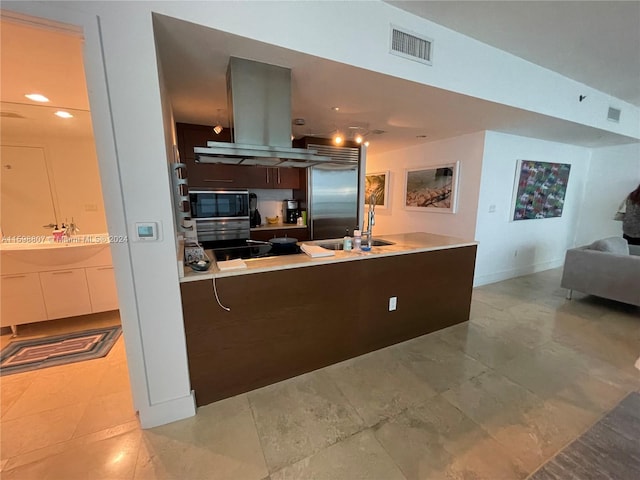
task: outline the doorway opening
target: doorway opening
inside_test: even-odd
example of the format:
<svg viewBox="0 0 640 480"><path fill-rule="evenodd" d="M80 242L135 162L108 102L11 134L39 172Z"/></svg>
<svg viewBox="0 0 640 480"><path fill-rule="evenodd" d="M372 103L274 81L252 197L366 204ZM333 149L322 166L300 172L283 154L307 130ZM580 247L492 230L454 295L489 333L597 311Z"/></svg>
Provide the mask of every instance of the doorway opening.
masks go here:
<svg viewBox="0 0 640 480"><path fill-rule="evenodd" d="M82 32L80 28L3 12L0 18L2 90L0 95L2 165L0 169L2 282L2 306L0 347L4 348L13 341L54 336L121 324L103 197L84 70ZM118 428L137 428L137 417L133 404L123 337L120 336L108 353L101 358L0 376L2 400L0 427L3 432L2 461L10 463L32 452L87 435L99 434ZM38 102L24 96L35 92L47 97L48 101Z"/></svg>

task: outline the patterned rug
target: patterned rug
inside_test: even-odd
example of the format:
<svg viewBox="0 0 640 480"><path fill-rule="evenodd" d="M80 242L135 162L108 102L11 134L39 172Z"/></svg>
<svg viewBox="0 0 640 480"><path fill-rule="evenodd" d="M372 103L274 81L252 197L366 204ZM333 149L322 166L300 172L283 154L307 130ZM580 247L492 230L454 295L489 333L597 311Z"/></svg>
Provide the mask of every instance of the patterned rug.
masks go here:
<svg viewBox="0 0 640 480"><path fill-rule="evenodd" d="M640 393L632 392L598 422L530 476L529 480L571 480L606 479L627 480L640 478Z"/></svg>
<svg viewBox="0 0 640 480"><path fill-rule="evenodd" d="M122 332L120 326L102 328L48 337L14 341L8 344L0 353L0 375L8 375L43 368L99 358L106 356Z"/></svg>

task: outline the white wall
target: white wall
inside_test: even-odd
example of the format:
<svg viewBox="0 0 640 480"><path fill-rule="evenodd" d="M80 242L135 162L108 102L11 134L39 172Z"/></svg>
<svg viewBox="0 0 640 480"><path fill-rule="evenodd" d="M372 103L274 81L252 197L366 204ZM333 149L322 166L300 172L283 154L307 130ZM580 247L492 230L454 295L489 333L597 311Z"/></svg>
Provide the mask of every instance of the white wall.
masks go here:
<svg viewBox="0 0 640 480"><path fill-rule="evenodd" d="M621 222L612 220L614 215L623 199L640 184L640 143L621 146L602 148L592 150L591 162L581 207L581 212L575 239L575 245L584 245L605 237L622 235Z"/></svg>
<svg viewBox="0 0 640 480"><path fill-rule="evenodd" d="M66 138L61 136L41 135L36 138L32 136L10 136L3 132L2 145L27 146L39 147L43 149L48 169L54 208L57 217L48 221L60 224L66 221L71 222L72 218L79 228L82 235L101 233L105 233L107 230L96 151L93 138L77 137ZM41 225L35 225L32 234L50 235L52 231L43 229ZM19 215L29 217L30 212L20 211Z"/></svg>
<svg viewBox="0 0 640 480"><path fill-rule="evenodd" d="M142 427L149 427L193 415L195 407L190 387L176 262L175 235L167 166L167 143L165 137L157 66L150 11L147 4L134 2L113 4L96 2L58 3L17 2L3 7L29 14L84 27L84 56L91 109L109 229L111 235L127 235L131 240L134 222L157 222L161 230L161 239L156 242L140 243L132 242L112 244L112 249L130 378L135 407L139 412Z"/></svg>
<svg viewBox="0 0 640 480"><path fill-rule="evenodd" d="M389 171L390 175L389 206L385 209L376 208L376 223L374 229L374 235L422 231L473 240L475 236L476 215L484 144L484 131L450 139L428 143L418 146L377 155L368 154L366 169L367 173ZM431 166L460 161L458 187L457 210L456 214L404 210L405 169Z"/></svg>
<svg viewBox="0 0 640 480"><path fill-rule="evenodd" d="M476 239L479 243L475 274L475 284L480 285L560 266L563 262L566 249L572 247L579 217L584 187L589 169L590 151L585 148L493 132L486 132L477 218ZM516 173L516 164L519 159L572 164L562 217L548 219L511 221L513 192ZM488 211L495 205L495 212Z"/></svg>
<svg viewBox="0 0 640 480"><path fill-rule="evenodd" d="M444 89L634 137L640 139L640 112L639 108L507 53L380 1L359 1L325 2L321 1L289 2L270 1L250 2L217 1L213 2L145 2L148 9L188 21L302 52ZM389 54L390 23L434 39L433 66L428 66ZM609 105L623 110L619 124L606 120ZM587 95L589 102L578 102L579 94Z"/></svg>
<svg viewBox="0 0 640 480"><path fill-rule="evenodd" d="M152 426L194 414L189 382L178 279L175 263L174 227L167 164L167 146L156 60L151 14L157 12L273 44L376 71L637 137L639 109L626 104L619 126L605 120L610 97L585 86L385 4L380 2L2 2L3 8L82 26L85 30L85 67L110 234L128 234L135 221L156 221L163 229L161 241L112 245L127 354L135 401L143 426ZM435 58L433 68L388 55L389 22L420 32L435 39ZM466 237L473 234L473 210L460 212L471 220L471 226L459 223L455 215L438 219L434 228L443 233ZM414 230L431 227L423 214L410 214L404 221L416 222ZM518 158L503 145L490 162ZM532 150L520 152L516 141L514 147L516 154L537 155L535 140L521 141ZM561 160L578 157L578 149L558 148ZM593 101L579 108L575 99L578 93L587 94ZM541 156L548 159L554 148L541 148ZM509 177L498 167L492 168L496 177ZM462 176L479 166L474 164L461 169ZM383 232L387 227L380 215L378 228ZM367 49L344 47L351 45L367 45ZM575 221L573 213L560 222ZM493 197L493 193L485 190L481 195ZM512 185L513 178L505 178L505 184ZM516 235L525 243L526 233ZM410 155L418 163L419 152ZM570 185L571 200L576 188ZM460 178L465 186L469 179Z"/></svg>
<svg viewBox="0 0 640 480"><path fill-rule="evenodd" d="M262 224L267 224L266 217L280 217L280 222L284 221L283 206L283 200L293 198L293 193L291 189L250 189L250 193L255 193L257 197L257 208L261 216Z"/></svg>

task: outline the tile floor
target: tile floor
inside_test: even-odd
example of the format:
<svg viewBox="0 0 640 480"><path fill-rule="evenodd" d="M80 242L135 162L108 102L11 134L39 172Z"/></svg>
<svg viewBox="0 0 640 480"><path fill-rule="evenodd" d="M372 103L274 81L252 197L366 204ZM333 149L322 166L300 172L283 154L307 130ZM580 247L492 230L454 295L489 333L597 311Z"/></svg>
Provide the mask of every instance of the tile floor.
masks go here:
<svg viewBox="0 0 640 480"><path fill-rule="evenodd" d="M640 373L633 365L640 352L640 308L577 294L568 302L559 286L560 270L553 270L474 289L471 321L255 391L200 408L196 417L148 430L140 430L132 410L122 338L106 358L1 378L1 475L3 479L240 479L244 480L327 479L523 479L584 431L628 393L640 389Z"/></svg>

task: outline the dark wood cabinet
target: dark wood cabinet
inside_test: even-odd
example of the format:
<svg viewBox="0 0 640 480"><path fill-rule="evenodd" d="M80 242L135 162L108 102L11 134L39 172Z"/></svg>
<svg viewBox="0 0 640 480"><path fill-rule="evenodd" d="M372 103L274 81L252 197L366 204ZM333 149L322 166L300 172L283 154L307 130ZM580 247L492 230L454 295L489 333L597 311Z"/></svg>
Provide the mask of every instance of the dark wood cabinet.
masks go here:
<svg viewBox="0 0 640 480"><path fill-rule="evenodd" d="M208 141L231 142L231 134L229 129L225 129L218 135L213 132L213 127L209 126L181 123L176 123L176 131L181 162L187 164L188 183L191 188L217 188L221 187L242 188L285 189L298 190L305 184L305 174L304 169L238 165L214 164L197 163L194 148L198 146L206 147Z"/></svg>
<svg viewBox="0 0 640 480"><path fill-rule="evenodd" d="M299 189L301 184L301 173L304 174L303 170L296 168L284 168L274 167L252 166L240 166L241 170L240 173L247 188L278 189Z"/></svg>
<svg viewBox="0 0 640 480"><path fill-rule="evenodd" d="M253 240L264 241L268 241L276 237L289 237L296 238L300 242L309 240L308 228L284 228L282 229L276 229L254 230L250 231L250 238Z"/></svg>
<svg viewBox="0 0 640 480"><path fill-rule="evenodd" d="M190 377L198 406L236 395L468 320L470 309L476 246L468 246L434 251L366 259L259 273L216 278L218 296L232 309L226 312L220 308L213 294L210 280L181 283L182 301ZM388 312L388 298L398 296L399 303L396 311ZM339 288L344 285L366 285L366 288Z"/></svg>
<svg viewBox="0 0 640 480"><path fill-rule="evenodd" d="M194 147L206 147L208 141L214 141L231 142L231 133L227 128L219 134L215 134L211 126L177 123L176 130L180 160L187 165L188 184L190 188L218 188L223 187L242 188L242 168L236 165L214 164L200 164L195 162Z"/></svg>
<svg viewBox="0 0 640 480"><path fill-rule="evenodd" d="M302 172L303 174L305 169L281 167L271 167L269 173L269 188L292 189L299 189L301 184L300 177Z"/></svg>

